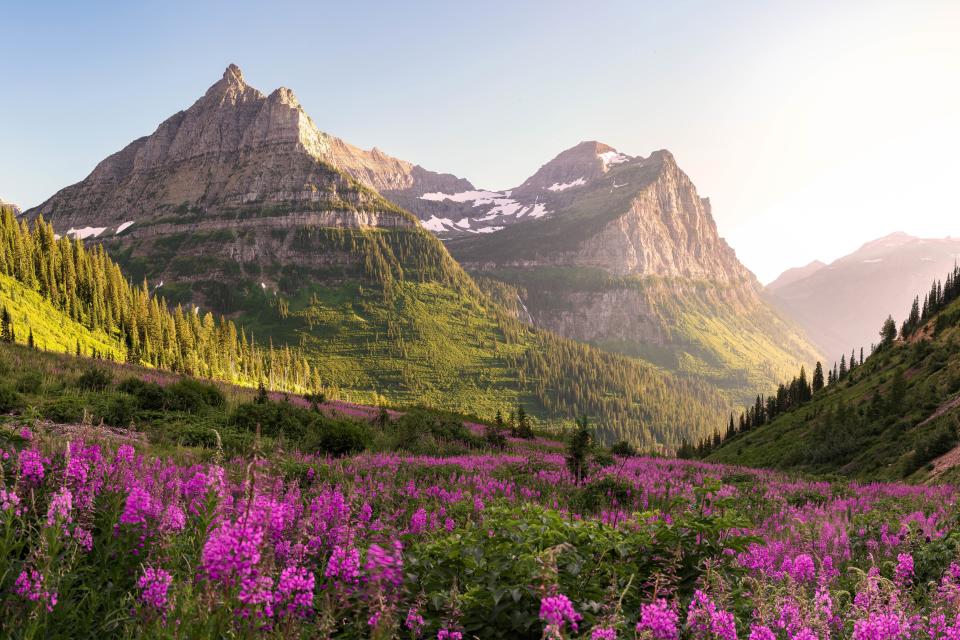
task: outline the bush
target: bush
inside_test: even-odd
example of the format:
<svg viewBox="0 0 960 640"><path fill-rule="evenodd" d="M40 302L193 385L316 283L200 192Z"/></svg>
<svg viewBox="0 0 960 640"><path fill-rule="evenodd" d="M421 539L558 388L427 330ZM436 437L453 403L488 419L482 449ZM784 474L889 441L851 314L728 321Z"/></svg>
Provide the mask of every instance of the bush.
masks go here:
<svg viewBox="0 0 960 640"><path fill-rule="evenodd" d="M168 404L168 396L166 390L160 385L156 383L143 381L139 378L128 378L119 384L116 388L120 391L132 395L136 400L137 405L140 410L153 411L158 411L167 408Z"/></svg>
<svg viewBox="0 0 960 640"><path fill-rule="evenodd" d="M314 425L305 437L301 448L306 452L314 452L335 457L340 457L359 453L369 446L371 439L369 428L358 423L342 421L324 421Z"/></svg>
<svg viewBox="0 0 960 640"><path fill-rule="evenodd" d="M637 455L636 449L626 440L620 440L612 445L610 448L610 452L614 455L625 457L632 457Z"/></svg>
<svg viewBox="0 0 960 640"><path fill-rule="evenodd" d="M84 415L85 405L83 398L73 395L63 395L49 402L43 406L42 412L44 417L56 423L76 423L81 421Z"/></svg>
<svg viewBox="0 0 960 640"><path fill-rule="evenodd" d="M110 385L112 381L112 374L105 369L95 368L91 368L79 376L76 384L79 389L93 391L102 391Z"/></svg>
<svg viewBox="0 0 960 640"><path fill-rule="evenodd" d="M192 413L197 413L208 407L222 407L225 403L225 397L218 387L192 379L184 378L166 388L166 393L169 404L169 408Z"/></svg>
<svg viewBox="0 0 960 640"><path fill-rule="evenodd" d="M262 435L272 437L281 435L299 442L306 433L308 424L312 423L313 415L308 411L287 403L268 402L262 403L253 402L239 405L230 416L229 423L240 430L250 432L256 432L258 424Z"/></svg>
<svg viewBox="0 0 960 640"><path fill-rule="evenodd" d="M19 377L16 384L16 391L25 394L35 394L39 393L43 385L43 379L39 371L30 371Z"/></svg>
<svg viewBox="0 0 960 640"><path fill-rule="evenodd" d="M11 387L5 385L0 387L0 413L8 413L22 407L22 399L19 393Z"/></svg>
<svg viewBox="0 0 960 640"><path fill-rule="evenodd" d="M99 416L105 424L117 427L128 427L133 421L136 408L136 403L134 398L127 394L112 394L104 398L98 411Z"/></svg>

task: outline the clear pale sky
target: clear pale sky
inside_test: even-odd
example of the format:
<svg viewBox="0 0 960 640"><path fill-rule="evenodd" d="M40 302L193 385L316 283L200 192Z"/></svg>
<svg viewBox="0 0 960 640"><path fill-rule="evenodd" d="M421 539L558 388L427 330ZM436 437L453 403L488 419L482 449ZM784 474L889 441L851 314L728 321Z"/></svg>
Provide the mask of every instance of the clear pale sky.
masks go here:
<svg viewBox="0 0 960 640"><path fill-rule="evenodd" d="M960 235L960 1L811 0L790 2L620 1L590 3L552 0L541 2L70 2L0 2L4 48L0 58L0 197L28 207L87 175L99 160L137 137L151 133L163 118L192 104L232 61L241 67L249 83L267 92L280 85L292 88L320 128L365 148L372 146L435 170L455 173L486 189L516 186L558 152L582 140L598 139L634 155L668 147L712 205L721 232L763 282L788 267L839 257L871 239L899 230L926 236Z"/></svg>

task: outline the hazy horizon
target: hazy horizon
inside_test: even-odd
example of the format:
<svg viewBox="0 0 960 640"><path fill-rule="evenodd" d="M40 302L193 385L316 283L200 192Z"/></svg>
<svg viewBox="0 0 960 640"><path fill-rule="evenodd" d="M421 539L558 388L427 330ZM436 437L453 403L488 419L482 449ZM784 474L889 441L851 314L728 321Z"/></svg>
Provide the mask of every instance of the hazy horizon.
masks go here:
<svg viewBox="0 0 960 640"><path fill-rule="evenodd" d="M930 1L918 3L808 3L803 6L750 2L720 6L689 1L668 6L613 2L585 13L574 3L490 4L482 12L444 5L297 8L280 2L267 12L244 3L183 9L176 2L153 8L121 5L91 9L55 3L41 7L13 6L2 10L10 48L31 53L0 61L9 98L0 104L4 153L0 161L0 197L28 207L86 176L101 159L154 130L163 119L188 106L233 62L241 66L249 83L266 92L280 86L291 87L321 129L364 148L374 147L432 170L457 174L486 189L515 187L556 154L582 140L597 139L635 156L669 148L712 206L720 232L763 282L817 259L828 263L873 239L898 230L922 237L957 235L953 181L960 170L960 129L953 114L960 99L960 88L947 80L960 72L960 8L953 3Z"/></svg>

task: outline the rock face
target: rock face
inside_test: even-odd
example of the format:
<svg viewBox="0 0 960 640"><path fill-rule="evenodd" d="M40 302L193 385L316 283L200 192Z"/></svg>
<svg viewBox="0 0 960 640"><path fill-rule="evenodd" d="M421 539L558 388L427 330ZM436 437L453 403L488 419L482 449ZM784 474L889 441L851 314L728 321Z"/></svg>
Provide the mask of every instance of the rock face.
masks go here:
<svg viewBox="0 0 960 640"><path fill-rule="evenodd" d="M922 239L899 232L867 243L854 252L799 278L788 278L793 270L788 271L766 288L766 295L775 305L806 329L807 333L830 357L831 363L853 349L866 348L879 341L878 333L883 320L890 314L900 322L906 317L914 297L919 295L921 303L933 280L943 280L960 258L960 238Z"/></svg>
<svg viewBox="0 0 960 640"><path fill-rule="evenodd" d="M63 230L103 229L107 233L132 220L131 234L143 227L143 220L163 215L181 218L239 217L245 212L281 207L284 212L322 212L339 217L334 226L354 227L375 226L410 226L416 222L362 186L377 190L423 188L435 189L470 187L465 181L433 173L383 154L380 150L364 151L319 131L289 88L279 88L267 96L246 84L240 70L232 64L195 104L164 121L152 135L141 138L101 162L85 180L62 190L27 214L42 215Z"/></svg>
<svg viewBox="0 0 960 640"><path fill-rule="evenodd" d="M562 335L614 350L651 359L672 370L704 375L743 398L795 374L801 364L812 365L819 355L796 325L780 316L760 295L761 288L753 274L740 263L731 247L720 237L707 199L699 196L694 185L667 150L656 151L646 158L625 156L606 145L590 141L563 152L511 193L542 195L550 210L542 219L522 221L506 230L483 235L447 237L447 246L461 263L478 274L516 286L519 297L536 323Z"/></svg>

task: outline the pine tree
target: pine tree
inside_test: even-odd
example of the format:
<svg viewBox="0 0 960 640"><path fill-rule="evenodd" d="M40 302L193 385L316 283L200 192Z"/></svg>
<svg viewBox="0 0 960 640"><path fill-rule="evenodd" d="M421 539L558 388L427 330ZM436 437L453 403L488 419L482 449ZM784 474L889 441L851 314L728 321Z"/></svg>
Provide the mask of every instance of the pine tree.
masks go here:
<svg viewBox="0 0 960 640"><path fill-rule="evenodd" d="M817 361L814 372L812 382L812 392L815 394L823 389L824 385L824 376L821 362Z"/></svg>
<svg viewBox="0 0 960 640"><path fill-rule="evenodd" d="M32 328L33 327L29 328L28 340L27 344L29 349L33 350L35 347L34 336L32 330Z"/></svg>
<svg viewBox="0 0 960 640"><path fill-rule="evenodd" d="M889 347L896 340L897 332L896 323L892 317L893 316L889 316L883 323L880 333L881 340L880 347Z"/></svg>
<svg viewBox="0 0 960 640"><path fill-rule="evenodd" d="M577 485L582 484L588 473L589 468L588 458L593 438L592 432L589 428L587 418L583 417L576 419L576 427L569 439L567 448L566 459L567 466L573 476Z"/></svg>
<svg viewBox="0 0 960 640"><path fill-rule="evenodd" d="M15 338L13 327L12 319L8 310L5 305L0 312L0 341L8 343L14 342Z"/></svg>

